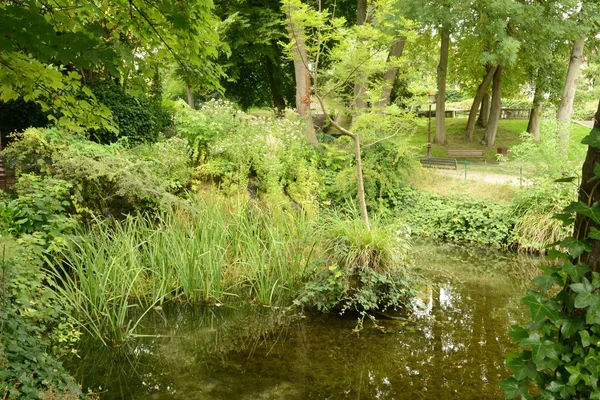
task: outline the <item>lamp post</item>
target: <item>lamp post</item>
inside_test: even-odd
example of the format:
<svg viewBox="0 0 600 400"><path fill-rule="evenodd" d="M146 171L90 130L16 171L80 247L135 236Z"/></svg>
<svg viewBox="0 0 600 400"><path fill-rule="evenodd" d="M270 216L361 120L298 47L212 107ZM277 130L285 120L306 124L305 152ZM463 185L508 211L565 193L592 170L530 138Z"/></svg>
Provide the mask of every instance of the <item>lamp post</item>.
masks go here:
<svg viewBox="0 0 600 400"><path fill-rule="evenodd" d="M428 116L429 120L428 125L428 137L427 154L427 158L432 158L431 149L431 108L432 104L435 100L435 93L433 92L429 92L428 95L428 99L429 109Z"/></svg>

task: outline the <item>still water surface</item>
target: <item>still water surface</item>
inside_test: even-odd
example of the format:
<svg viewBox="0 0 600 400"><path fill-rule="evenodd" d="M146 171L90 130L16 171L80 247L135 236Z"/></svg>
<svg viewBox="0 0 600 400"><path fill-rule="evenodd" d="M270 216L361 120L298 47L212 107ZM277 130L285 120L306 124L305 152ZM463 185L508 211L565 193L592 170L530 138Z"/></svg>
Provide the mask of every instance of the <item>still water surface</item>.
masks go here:
<svg viewBox="0 0 600 400"><path fill-rule="evenodd" d="M66 364L86 389L91 388L101 393L101 399L467 399L502 399L503 395L496 383L509 374L504 365L504 354L514 348L507 336L512 324L524 321L525 311L519 300L525 293L527 283L536 270L537 260L512 253L469 248L448 244L422 242L414 244L413 264L434 284L423 287L417 312L406 320L380 320L380 330L367 323L360 334L352 333L357 321L351 316L299 314L293 311L258 307L203 307L170 304L151 314L138 332L149 336L139 338L118 350L104 348L85 340L80 351L81 358Z"/></svg>

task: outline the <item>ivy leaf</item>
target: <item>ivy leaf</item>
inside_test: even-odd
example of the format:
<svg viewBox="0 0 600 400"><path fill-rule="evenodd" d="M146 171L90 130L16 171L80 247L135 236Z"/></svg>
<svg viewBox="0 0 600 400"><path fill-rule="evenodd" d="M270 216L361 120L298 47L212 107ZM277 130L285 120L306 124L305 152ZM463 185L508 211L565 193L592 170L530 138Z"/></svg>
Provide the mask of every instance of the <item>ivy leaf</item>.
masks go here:
<svg viewBox="0 0 600 400"><path fill-rule="evenodd" d="M589 346L591 343L589 332L588 332L584 330L582 331L580 331L579 334L581 338L581 343L584 348Z"/></svg>
<svg viewBox="0 0 600 400"><path fill-rule="evenodd" d="M553 260L557 258L566 259L568 258L568 255L563 252L556 250L550 250L547 252L546 259L549 260Z"/></svg>
<svg viewBox="0 0 600 400"><path fill-rule="evenodd" d="M590 230L590 232L588 234L588 238L594 239L596 240L600 240L600 230L596 229L595 227L591 227Z"/></svg>
<svg viewBox="0 0 600 400"><path fill-rule="evenodd" d="M572 203L563 210L568 213L574 212L588 217L594 221L600 224L600 208L596 202L590 208L586 203L579 201Z"/></svg>
<svg viewBox="0 0 600 400"><path fill-rule="evenodd" d="M565 319L557 321L561 326L561 333L564 338L568 338L572 336L579 331L585 329L585 322L582 316L581 317L573 318Z"/></svg>
<svg viewBox="0 0 600 400"><path fill-rule="evenodd" d="M538 286L539 289L543 291L547 291L548 290L554 285L555 281L554 277L547 275L542 275L535 277L532 281L533 284Z"/></svg>
<svg viewBox="0 0 600 400"><path fill-rule="evenodd" d="M573 176L574 177L567 177L554 180L554 182L559 183L569 183L574 181L577 177Z"/></svg>
<svg viewBox="0 0 600 400"><path fill-rule="evenodd" d="M539 292L529 291L529 295L521 299L523 303L529 306L530 310L530 314L533 322L537 322L541 320L546 317L555 323L559 318L559 312L558 314L559 307L558 303L554 300L545 300Z"/></svg>
<svg viewBox="0 0 600 400"><path fill-rule="evenodd" d="M600 273L596 272L593 272L592 274L593 278L592 282L592 286L596 289L600 288Z"/></svg>
<svg viewBox="0 0 600 400"><path fill-rule="evenodd" d="M600 295L592 293L594 289L592 285L587 278L583 278L583 282L570 285L571 289L578 295L575 298L574 306L577 308L585 308L594 304L600 304Z"/></svg>
<svg viewBox="0 0 600 400"><path fill-rule="evenodd" d="M575 220L575 218L571 215L573 214L563 213L557 213L552 216L553 219L561 220L564 226L568 226L572 224Z"/></svg>
<svg viewBox="0 0 600 400"><path fill-rule="evenodd" d="M513 399L517 397L524 398L528 400L533 398L528 394L528 383L525 381L517 381L515 378L511 377L500 382L499 381L499 386L504 389L505 393L505 399Z"/></svg>
<svg viewBox="0 0 600 400"><path fill-rule="evenodd" d="M567 248L568 252L571 257L576 258L585 252L591 251L592 249L589 243L585 241L578 240L572 237L568 237L560 243L561 247Z"/></svg>
<svg viewBox="0 0 600 400"><path fill-rule="evenodd" d="M592 147L600 147L600 129L596 128L594 128L590 133L581 140L581 143L584 144L588 145Z"/></svg>
<svg viewBox="0 0 600 400"><path fill-rule="evenodd" d="M510 336L513 342L519 342L523 339L529 337L529 331L521 326L516 324L511 326L512 330L508 335Z"/></svg>
<svg viewBox="0 0 600 400"><path fill-rule="evenodd" d="M569 261L565 261L563 268L564 272L571 278L573 282L578 283L582 282L587 273L590 271L590 267L585 264L581 263L574 265Z"/></svg>
<svg viewBox="0 0 600 400"><path fill-rule="evenodd" d="M507 353L507 360L506 364L508 368L512 369L514 372L514 377L520 381L528 378L532 380L535 380L537 376L537 372L535 364L530 360L523 360L524 354L522 353Z"/></svg>
<svg viewBox="0 0 600 400"><path fill-rule="evenodd" d="M523 348L532 348L532 357L535 364L539 366L543 364L546 359L554 360L558 360L558 354L555 347L555 344L549 340L541 341L541 337L536 333L532 333L528 338L524 339L520 343Z"/></svg>
<svg viewBox="0 0 600 400"><path fill-rule="evenodd" d="M566 366L565 369L569 372L570 376L569 377L568 384L572 386L576 386L582 378L581 373L581 367L579 364L575 366Z"/></svg>

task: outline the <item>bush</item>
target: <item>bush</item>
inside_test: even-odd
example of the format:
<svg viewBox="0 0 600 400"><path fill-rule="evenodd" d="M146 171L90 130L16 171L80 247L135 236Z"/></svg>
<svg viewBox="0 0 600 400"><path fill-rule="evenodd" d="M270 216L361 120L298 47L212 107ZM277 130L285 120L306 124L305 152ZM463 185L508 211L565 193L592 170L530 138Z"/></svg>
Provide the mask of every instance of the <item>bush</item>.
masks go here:
<svg viewBox="0 0 600 400"><path fill-rule="evenodd" d="M141 149L130 149L118 143L107 146L88 141L81 137L65 134L55 129L27 129L4 151L7 161L16 168L17 174L30 173L45 175L68 182L71 187L71 201L76 212L94 215L117 215L133 211L166 208L179 200L174 196L190 185L191 171L187 157L188 149L187 142L178 138L173 138L154 144L147 144Z"/></svg>
<svg viewBox="0 0 600 400"><path fill-rule="evenodd" d="M303 131L299 122L285 119L260 118L249 115L237 110L229 103L221 101L209 101L198 111L191 110L182 101L176 116L177 134L188 140L192 148L192 161L196 169L200 182L216 183L229 192L250 189L254 194L267 196L277 201L289 202L284 195L289 196L296 203L308 210L315 208L316 192L319 183L318 174L312 161L313 150L307 145Z"/></svg>
<svg viewBox="0 0 600 400"><path fill-rule="evenodd" d="M346 221L335 219L325 222L324 235L324 249L327 259L326 265L317 269L315 278L306 283L295 304L314 307L321 311L338 310L342 313L348 310L360 313L359 326L366 315L374 320L373 312L384 311L389 308L404 308L413 297L413 280L406 268L406 256L408 248L406 237L383 227L375 226L370 230L366 230L363 222L357 219Z"/></svg>
<svg viewBox="0 0 600 400"><path fill-rule="evenodd" d="M515 222L512 210L510 206L489 201L477 200L466 197L445 197L422 194L412 191L405 193L404 201L407 206L399 210L399 219L409 225L415 234L427 237L435 237L458 242L469 243L476 243L498 247L509 246L511 242L511 232Z"/></svg>
<svg viewBox="0 0 600 400"><path fill-rule="evenodd" d="M107 106L111 111L119 133L112 132L106 129L101 129L90 132L90 138L95 141L104 144L114 143L123 138L127 138L128 142L132 144L147 143L152 143L157 141L160 135L170 125L170 116L162 109L159 99L153 101L143 95L136 97L127 94L123 88L113 81L106 80L93 82L89 86L99 102Z"/></svg>
<svg viewBox="0 0 600 400"><path fill-rule="evenodd" d="M17 242L12 238L0 237L0 312L0 397L5 398L34 399L43 398L50 393L61 398L70 399L79 398L81 394L79 387L65 371L60 363L51 357L51 349L54 354L66 354L80 337L73 321L66 317L66 311L44 284L46 277L41 268L41 264L36 244L23 240Z"/></svg>

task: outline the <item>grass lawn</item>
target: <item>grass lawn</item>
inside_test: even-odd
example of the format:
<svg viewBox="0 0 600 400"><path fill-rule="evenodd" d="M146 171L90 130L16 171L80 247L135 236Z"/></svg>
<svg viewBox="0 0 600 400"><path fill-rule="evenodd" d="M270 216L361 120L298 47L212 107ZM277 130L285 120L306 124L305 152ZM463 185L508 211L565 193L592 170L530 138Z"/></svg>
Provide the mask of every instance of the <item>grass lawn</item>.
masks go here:
<svg viewBox="0 0 600 400"><path fill-rule="evenodd" d="M474 132L472 141L465 139L464 132L467 121L466 117L458 118L446 118L447 141L447 145L440 145L432 143L432 156L446 158L448 149L456 150L467 149L479 149L484 150L484 158L466 158L472 161L478 161L495 162L498 147L505 147L509 148L521 142L520 135L526 131L528 120L500 120L495 143L492 148L488 148L482 145L481 141L484 135L485 128L476 127ZM418 148L418 152L424 156L427 154L427 137L428 121L425 117L419 120L419 125L417 131L410 139L411 143ZM570 146L578 146L582 138L588 134L590 129L577 124L571 124ZM432 132L431 137L432 141L435 134L435 118L431 118L431 122Z"/></svg>

